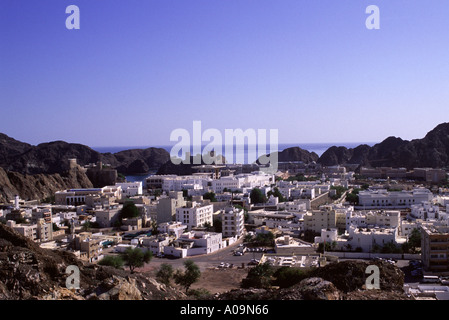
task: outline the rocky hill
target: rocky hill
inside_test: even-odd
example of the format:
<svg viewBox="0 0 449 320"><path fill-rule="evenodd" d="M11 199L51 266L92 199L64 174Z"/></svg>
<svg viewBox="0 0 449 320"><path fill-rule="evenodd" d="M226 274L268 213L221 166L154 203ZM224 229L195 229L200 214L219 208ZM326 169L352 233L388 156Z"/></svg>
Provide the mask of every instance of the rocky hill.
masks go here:
<svg viewBox="0 0 449 320"><path fill-rule="evenodd" d="M84 263L78 259L71 253L63 251L42 249L35 243L20 235L7 226L0 224L0 300L54 300L58 299L77 300L171 300L186 299L184 293L159 283L154 278L149 278L142 274L132 274L128 271ZM78 266L80 273L80 289L75 292L66 288L66 268L70 265Z"/></svg>
<svg viewBox="0 0 449 320"><path fill-rule="evenodd" d="M403 291L404 277L403 272L397 267L385 262L351 261L344 261L332 263L324 267L313 270L307 278L296 284L288 288L280 289L237 289L224 293L217 294L209 298L217 300L411 300ZM376 290L368 290L365 286L366 277L365 270L369 264L375 264L379 267L380 275L380 289Z"/></svg>
<svg viewBox="0 0 449 320"><path fill-rule="evenodd" d="M284 151L269 154L270 157L276 155L277 153L278 160L279 162L300 161L305 163L309 163L318 161L319 157L315 152L310 152L299 147L291 147L289 148L282 150Z"/></svg>
<svg viewBox="0 0 449 320"><path fill-rule="evenodd" d="M68 159L73 158L77 158L77 163L83 166L92 163L97 163L99 160L105 164L109 164L120 173L126 174L135 174L146 173L150 170L156 170L170 159L169 153L165 149L159 148L135 149L127 150L112 154L110 153L100 153L85 145L58 141L44 143L34 146L18 141L3 134L0 134L0 167L6 170L17 172L23 174L46 174L63 173L69 169Z"/></svg>
<svg viewBox="0 0 449 320"><path fill-rule="evenodd" d="M6 203L15 198L15 195L19 195L21 199L27 200L44 199L53 196L56 191L74 188L91 188L92 184L84 172L78 168L74 168L60 174L59 173L51 174L38 174L32 175L17 173L19 172L6 171L2 168L0 168L0 203Z"/></svg>
<svg viewBox="0 0 449 320"><path fill-rule="evenodd" d="M427 167L440 168L449 167L449 123L442 123L426 134L425 138L408 141L397 137L389 137L380 143L370 147L366 145L361 145L355 148L337 147L335 146L330 148L319 158L318 163L327 166L350 164L358 164L363 166L374 167L388 166L389 167L404 167L408 169L412 169L418 167Z"/></svg>

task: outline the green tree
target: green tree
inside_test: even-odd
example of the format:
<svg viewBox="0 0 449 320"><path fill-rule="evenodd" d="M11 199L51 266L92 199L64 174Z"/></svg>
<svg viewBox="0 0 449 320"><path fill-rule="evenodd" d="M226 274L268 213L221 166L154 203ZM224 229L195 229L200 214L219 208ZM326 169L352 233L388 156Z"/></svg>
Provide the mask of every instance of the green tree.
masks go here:
<svg viewBox="0 0 449 320"><path fill-rule="evenodd" d="M174 276L175 283L185 288L186 292L187 293L191 285L197 281L198 281L201 275L201 272L198 266L191 260L186 260L184 263L184 267L185 269L183 273L181 270L177 270Z"/></svg>
<svg viewBox="0 0 449 320"><path fill-rule="evenodd" d="M335 195L331 197L334 200L339 199L342 195L347 189L341 186L333 186L329 189L336 190L336 194Z"/></svg>
<svg viewBox="0 0 449 320"><path fill-rule="evenodd" d="M242 280L242 284L241 284L243 288L251 288L249 287L258 288L267 288L271 286L271 278L274 273L274 268L267 262L257 265L257 266L249 270L246 278Z"/></svg>
<svg viewBox="0 0 449 320"><path fill-rule="evenodd" d="M126 201L123 206L123 207L120 211L119 216L120 214L120 219L130 218L134 218L140 216L139 211L133 201Z"/></svg>
<svg viewBox="0 0 449 320"><path fill-rule="evenodd" d="M243 241L246 242L251 242L253 238L253 237L252 235L248 233L249 234L245 234Z"/></svg>
<svg viewBox="0 0 449 320"><path fill-rule="evenodd" d="M174 270L171 264L163 263L160 267L156 274L156 277L158 281L168 286L170 285L170 282L174 274Z"/></svg>
<svg viewBox="0 0 449 320"><path fill-rule="evenodd" d="M215 219L214 218L213 223L214 232L221 233L222 231L222 220L220 219Z"/></svg>
<svg viewBox="0 0 449 320"><path fill-rule="evenodd" d="M267 193L269 197L270 196L273 195L274 197L278 197L279 202L285 202L286 200L282 194L276 186L273 190L274 191L270 191Z"/></svg>
<svg viewBox="0 0 449 320"><path fill-rule="evenodd" d="M85 222L82 227L82 231L87 232L91 230L92 226L92 225L90 221L85 221Z"/></svg>
<svg viewBox="0 0 449 320"><path fill-rule="evenodd" d="M274 242L275 238L274 234L271 232L267 232L269 233L259 233L252 239L252 243L259 246L274 246Z"/></svg>
<svg viewBox="0 0 449 320"><path fill-rule="evenodd" d="M216 195L214 192L208 192L203 195L203 199L207 199L211 201L212 202L217 202Z"/></svg>
<svg viewBox="0 0 449 320"><path fill-rule="evenodd" d="M357 194L353 192L346 194L346 201L347 201L351 204L355 204L356 206L359 202L359 199L358 194Z"/></svg>
<svg viewBox="0 0 449 320"><path fill-rule="evenodd" d="M281 288L287 288L292 286L298 283L302 280L308 277L308 272L300 268L290 267L282 267L275 271L273 275L275 279L273 283L275 285L280 287Z"/></svg>
<svg viewBox="0 0 449 320"><path fill-rule="evenodd" d="M154 220L151 220L151 231L153 235L157 235L159 233L158 229L158 225L156 220L152 219Z"/></svg>
<svg viewBox="0 0 449 320"><path fill-rule="evenodd" d="M408 242L411 250L414 252L416 251L416 248L420 248L421 246L421 233L419 229L415 228L414 228L411 233L408 239Z"/></svg>
<svg viewBox="0 0 449 320"><path fill-rule="evenodd" d="M318 250L318 252L323 253L324 253L324 249L326 251L331 251L335 250L337 243L336 241L332 241L332 242L319 243Z"/></svg>
<svg viewBox="0 0 449 320"><path fill-rule="evenodd" d="M250 194L251 203L256 204L262 203L266 203L267 202L267 198L262 192L259 188L253 188Z"/></svg>
<svg viewBox="0 0 449 320"><path fill-rule="evenodd" d="M97 263L100 265L107 266L111 266L118 269L122 269L124 264L122 257L118 256L105 256L105 257Z"/></svg>
<svg viewBox="0 0 449 320"><path fill-rule="evenodd" d="M152 258L152 254L150 251L146 250L145 252L143 251L139 248L127 248L125 252L124 251L123 259L129 268L132 274L133 273L134 273L135 268L143 267L145 263L149 263Z"/></svg>
<svg viewBox="0 0 449 320"><path fill-rule="evenodd" d="M200 289L193 289L189 291L189 295L194 297L195 299L199 300L203 300L208 298L212 295L211 294L208 290L203 288L198 288Z"/></svg>
<svg viewBox="0 0 449 320"><path fill-rule="evenodd" d="M402 249L397 246L392 242L388 242L383 245L381 249L381 253L400 253Z"/></svg>

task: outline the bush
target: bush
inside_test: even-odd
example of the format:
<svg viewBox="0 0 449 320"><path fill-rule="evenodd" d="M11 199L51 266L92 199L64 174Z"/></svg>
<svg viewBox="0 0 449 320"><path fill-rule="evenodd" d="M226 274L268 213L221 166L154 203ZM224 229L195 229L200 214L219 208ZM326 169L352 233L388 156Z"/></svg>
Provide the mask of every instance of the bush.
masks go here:
<svg viewBox="0 0 449 320"><path fill-rule="evenodd" d="M156 275L157 280L162 283L168 286L170 285L170 281L174 274L174 270L172 266L172 265L165 263L161 265Z"/></svg>
<svg viewBox="0 0 449 320"><path fill-rule="evenodd" d="M107 266L111 266L118 269L122 269L124 264L124 263L123 259L119 256L105 256L105 257L97 263L100 265Z"/></svg>
<svg viewBox="0 0 449 320"><path fill-rule="evenodd" d="M200 289L193 289L189 291L189 296L191 296L195 298L195 299L202 300L210 296L211 294L208 290L203 288L198 288Z"/></svg>
<svg viewBox="0 0 449 320"><path fill-rule="evenodd" d="M124 203L123 207L120 211L120 219L130 218L134 218L139 216L139 211L135 204L131 201L128 201Z"/></svg>
<svg viewBox="0 0 449 320"><path fill-rule="evenodd" d="M273 284L280 287L281 288L287 288L292 286L298 283L309 276L309 272L303 269L291 267L281 267L272 275L276 278L273 283Z"/></svg>
<svg viewBox="0 0 449 320"><path fill-rule="evenodd" d="M123 258L126 264L130 269L131 273L133 273L135 269L136 268L143 267L145 263L149 263L152 258L152 253L149 251L143 251L139 248L127 248L123 256Z"/></svg>
<svg viewBox="0 0 449 320"><path fill-rule="evenodd" d="M197 281L198 281L201 275L201 272L198 266L191 260L185 260L184 265L185 271L183 272L179 270L177 270L174 276L175 282L177 284L185 288L186 292L187 293L191 285Z"/></svg>
<svg viewBox="0 0 449 320"><path fill-rule="evenodd" d="M271 286L271 278L274 273L274 268L270 264L266 262L267 263L257 265L256 267L250 269L248 273L246 278L242 280L241 286L244 288L267 288Z"/></svg>

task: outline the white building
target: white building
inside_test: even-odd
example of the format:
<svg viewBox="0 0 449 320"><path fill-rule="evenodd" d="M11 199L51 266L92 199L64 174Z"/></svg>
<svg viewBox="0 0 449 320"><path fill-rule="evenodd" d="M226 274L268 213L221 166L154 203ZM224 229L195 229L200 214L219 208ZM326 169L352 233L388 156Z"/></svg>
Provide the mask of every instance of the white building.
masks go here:
<svg viewBox="0 0 449 320"><path fill-rule="evenodd" d="M410 208L414 204L418 204L424 201L428 202L432 200L433 196L431 191L425 188L418 188L411 191L405 191L407 190L390 192L384 189L374 190L359 191L359 206L367 208Z"/></svg>
<svg viewBox="0 0 449 320"><path fill-rule="evenodd" d="M305 200L294 200L294 201L278 203L277 206L277 210L282 210L290 212L302 212L306 210L310 210L310 200L303 199Z"/></svg>
<svg viewBox="0 0 449 320"><path fill-rule="evenodd" d="M224 238L231 237L235 237L239 238L243 235L244 229L244 210L232 207L226 207L222 212L222 233Z"/></svg>
<svg viewBox="0 0 449 320"><path fill-rule="evenodd" d="M141 238L141 245L149 250L152 254L156 255L160 253L164 253L164 248L170 244L170 240L171 240L170 236L166 234L161 234L156 236L146 237Z"/></svg>
<svg viewBox="0 0 449 320"><path fill-rule="evenodd" d="M222 248L223 248L224 244L221 233L217 233L198 231L190 231L182 235L170 245L164 247L164 254L182 258L189 256L192 256L212 253Z"/></svg>
<svg viewBox="0 0 449 320"><path fill-rule="evenodd" d="M399 228L383 228L379 227L369 228L358 228L352 225L349 229L349 237L347 242L354 248L361 248L363 252L370 252L376 246L382 247L386 244L391 242L396 245L400 245L406 241L406 239L398 235Z"/></svg>
<svg viewBox="0 0 449 320"><path fill-rule="evenodd" d="M191 175L189 176L174 176L166 177L162 178L162 190L167 192L172 191L195 190L203 190L205 191L207 187L207 183L212 180L208 176L195 175Z"/></svg>
<svg viewBox="0 0 449 320"><path fill-rule="evenodd" d="M136 181L136 182L116 183L115 186L120 187L121 187L123 195L129 197L138 196L136 195L141 195L143 192L142 182L140 181Z"/></svg>
<svg viewBox="0 0 449 320"><path fill-rule="evenodd" d="M169 222L163 223L158 225L158 231L163 234L168 234L169 236L173 236L176 239L180 237L184 232L187 228L187 226L179 222L173 221L174 222Z"/></svg>
<svg viewBox="0 0 449 320"><path fill-rule="evenodd" d="M191 202L187 202L187 205L176 209L176 221L180 222L188 227L188 231L195 227L201 227L207 224L213 225L213 206L211 203L210 205L202 204L193 201Z"/></svg>
<svg viewBox="0 0 449 320"><path fill-rule="evenodd" d="M440 207L432 205L430 202L426 201L419 204L413 205L411 207L411 212L410 214L413 218L418 219L426 220L429 219L438 219L439 217L439 208Z"/></svg>

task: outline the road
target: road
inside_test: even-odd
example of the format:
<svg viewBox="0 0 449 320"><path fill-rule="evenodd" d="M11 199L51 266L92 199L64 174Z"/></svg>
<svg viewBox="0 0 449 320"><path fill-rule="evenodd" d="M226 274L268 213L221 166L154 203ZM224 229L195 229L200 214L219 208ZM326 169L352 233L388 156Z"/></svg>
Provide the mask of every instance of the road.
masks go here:
<svg viewBox="0 0 449 320"><path fill-rule="evenodd" d="M204 255L193 256L181 259L179 258L172 258L166 257L162 258L154 257L153 258L148 265L148 267L159 268L160 264L166 263L171 264L175 268L181 268L185 260L189 259L195 262L199 267L202 272L208 268L216 267L222 262L231 264L240 267L244 262L245 266L253 259L260 259L264 253L260 252L247 252L242 256L234 256L234 251L242 241L240 240L232 245L222 249L210 254Z"/></svg>

